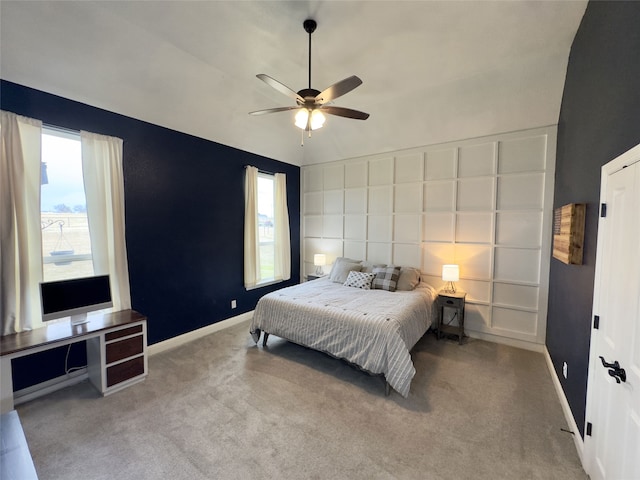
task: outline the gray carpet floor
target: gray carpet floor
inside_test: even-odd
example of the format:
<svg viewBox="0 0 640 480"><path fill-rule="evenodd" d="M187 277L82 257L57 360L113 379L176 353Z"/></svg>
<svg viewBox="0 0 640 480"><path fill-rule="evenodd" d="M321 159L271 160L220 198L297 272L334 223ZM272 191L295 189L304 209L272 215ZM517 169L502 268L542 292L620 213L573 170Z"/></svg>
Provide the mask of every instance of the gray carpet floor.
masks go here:
<svg viewBox="0 0 640 480"><path fill-rule="evenodd" d="M472 339L460 346L455 340L437 340L429 333L416 346L412 353L417 372L407 400L394 392L385 398L383 379L362 373L344 362L271 336L267 348L253 344L246 323L221 331L149 359L149 376L144 382L102 399L86 381L17 407L40 479L281 479L586 479L570 434L560 430L567 426L542 354Z"/></svg>

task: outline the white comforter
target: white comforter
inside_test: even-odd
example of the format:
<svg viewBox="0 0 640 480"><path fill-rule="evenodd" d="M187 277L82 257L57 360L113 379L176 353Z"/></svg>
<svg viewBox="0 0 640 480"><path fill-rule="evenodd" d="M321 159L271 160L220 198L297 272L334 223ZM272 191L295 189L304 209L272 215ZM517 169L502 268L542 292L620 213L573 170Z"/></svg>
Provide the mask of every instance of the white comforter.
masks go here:
<svg viewBox="0 0 640 480"><path fill-rule="evenodd" d="M415 371L410 354L411 349L427 330L434 320L433 303L436 294L434 289L422 283L415 290L390 292L382 290L363 290L332 282L325 278L278 290L262 297L256 307L250 329L256 340L260 331L285 338L295 343L325 352L348 361L371 373L384 375L390 386L407 398Z"/></svg>

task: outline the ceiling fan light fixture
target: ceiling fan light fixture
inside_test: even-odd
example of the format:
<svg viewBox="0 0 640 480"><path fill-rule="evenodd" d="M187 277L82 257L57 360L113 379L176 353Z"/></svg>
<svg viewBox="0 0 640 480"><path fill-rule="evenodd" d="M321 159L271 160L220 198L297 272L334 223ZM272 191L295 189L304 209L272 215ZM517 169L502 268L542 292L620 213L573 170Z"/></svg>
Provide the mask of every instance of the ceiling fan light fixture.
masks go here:
<svg viewBox="0 0 640 480"><path fill-rule="evenodd" d="M325 124L326 118L324 114L320 110L314 109L300 108L295 116L295 126L303 130L306 130L310 128L310 130L316 130L320 128ZM309 120L309 115L311 116L310 121Z"/></svg>
<svg viewBox="0 0 640 480"><path fill-rule="evenodd" d="M302 108L300 109L299 109L295 116L295 126L296 126L301 129L306 129L308 121L309 113L309 112L306 108Z"/></svg>
<svg viewBox="0 0 640 480"><path fill-rule="evenodd" d="M317 109L312 111L311 116L311 120L310 124L311 130L315 130L320 128L324 125L326 118L323 113L319 110L318 111Z"/></svg>

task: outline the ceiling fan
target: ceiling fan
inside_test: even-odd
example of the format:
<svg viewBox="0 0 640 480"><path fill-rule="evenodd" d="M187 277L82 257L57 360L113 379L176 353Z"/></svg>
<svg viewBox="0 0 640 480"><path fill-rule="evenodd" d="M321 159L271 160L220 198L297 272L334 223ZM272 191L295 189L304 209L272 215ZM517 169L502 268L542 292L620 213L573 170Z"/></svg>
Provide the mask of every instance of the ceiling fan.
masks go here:
<svg viewBox="0 0 640 480"><path fill-rule="evenodd" d="M309 35L309 87L296 92L266 74L258 74L257 77L273 88L296 101L296 106L274 108L250 112L251 115L259 115L294 110L298 110L295 119L295 125L311 134L311 131L322 127L325 120L324 113L353 119L366 120L370 114L347 108L328 105L328 103L351 91L363 83L361 79L354 75L339 81L321 92L311 87L311 35L316 30L317 24L314 19L308 19L303 22L303 27Z"/></svg>

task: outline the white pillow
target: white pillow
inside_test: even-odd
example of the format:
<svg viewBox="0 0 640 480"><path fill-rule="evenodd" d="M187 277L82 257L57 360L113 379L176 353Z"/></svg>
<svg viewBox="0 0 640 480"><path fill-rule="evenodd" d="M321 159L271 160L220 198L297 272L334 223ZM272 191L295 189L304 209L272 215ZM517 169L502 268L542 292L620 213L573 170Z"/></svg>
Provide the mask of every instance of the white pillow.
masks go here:
<svg viewBox="0 0 640 480"><path fill-rule="evenodd" d="M345 282L350 271L360 271L361 267L360 263L348 261L350 259L338 258L335 262L331 270L329 277L330 280L337 283L343 283Z"/></svg>
<svg viewBox="0 0 640 480"><path fill-rule="evenodd" d="M348 287L353 287L366 290L370 290L373 279L376 277L376 274L356 271L350 271L344 285Z"/></svg>
<svg viewBox="0 0 640 480"><path fill-rule="evenodd" d="M399 278L397 282L396 289L398 291L409 291L414 290L420 281L420 272L418 269L410 267L401 267Z"/></svg>

